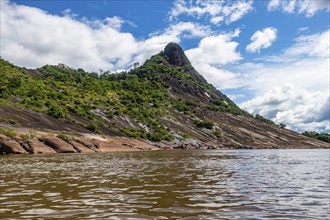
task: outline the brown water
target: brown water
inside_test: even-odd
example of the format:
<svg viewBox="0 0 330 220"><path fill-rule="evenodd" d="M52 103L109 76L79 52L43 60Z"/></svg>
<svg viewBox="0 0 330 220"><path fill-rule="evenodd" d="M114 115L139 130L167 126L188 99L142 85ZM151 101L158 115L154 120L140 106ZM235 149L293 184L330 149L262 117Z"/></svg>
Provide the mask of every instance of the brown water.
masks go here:
<svg viewBox="0 0 330 220"><path fill-rule="evenodd" d="M44 156L0 156L0 219L144 219L330 219L330 181L329 176L330 150L277 150L187 151L136 152L130 153L89 154L63 154Z"/></svg>

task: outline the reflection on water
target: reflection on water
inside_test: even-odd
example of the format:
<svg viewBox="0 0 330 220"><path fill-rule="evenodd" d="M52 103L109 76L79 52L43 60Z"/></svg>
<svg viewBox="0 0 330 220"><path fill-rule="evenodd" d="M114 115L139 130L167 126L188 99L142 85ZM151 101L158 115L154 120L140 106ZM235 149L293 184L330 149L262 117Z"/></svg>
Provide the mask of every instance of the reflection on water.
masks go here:
<svg viewBox="0 0 330 220"><path fill-rule="evenodd" d="M330 217L329 150L277 150L187 151L171 151L95 154L63 154L44 156L0 156L0 219L38 219L43 218L54 219L58 218L67 219L264 219L326 219Z"/></svg>

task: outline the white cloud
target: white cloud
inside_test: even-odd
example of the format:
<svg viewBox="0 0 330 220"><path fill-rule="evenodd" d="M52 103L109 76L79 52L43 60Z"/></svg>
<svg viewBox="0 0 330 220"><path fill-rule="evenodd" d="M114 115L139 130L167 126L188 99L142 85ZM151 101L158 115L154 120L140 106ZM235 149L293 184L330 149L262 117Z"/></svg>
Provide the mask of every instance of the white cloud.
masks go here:
<svg viewBox="0 0 330 220"><path fill-rule="evenodd" d="M292 0L288 1L283 1L282 3L282 7L285 12L289 13L293 13L295 10L296 4L296 0Z"/></svg>
<svg viewBox="0 0 330 220"><path fill-rule="evenodd" d="M204 15L207 14L214 16L218 15L221 12L222 8L222 3L220 2L209 2L211 1L204 2L200 1L192 2L189 3L183 0L178 0L174 2L174 5L171 10L169 14L169 19L172 20L182 14L185 14L199 18Z"/></svg>
<svg viewBox="0 0 330 220"><path fill-rule="evenodd" d="M180 23L170 25L169 27L165 29L164 33L166 34L179 36L180 34L184 38L203 37L204 37L212 33L211 29L207 26L203 26L195 23L189 22L178 22Z"/></svg>
<svg viewBox="0 0 330 220"><path fill-rule="evenodd" d="M276 56L272 57L262 57L255 62L245 63L234 63L241 60L241 56L236 50L238 44L231 39L237 37L239 32L230 34L223 34L218 36L206 37L201 40L198 47L186 51L187 55L196 69L211 83L219 90L243 88L247 90L247 94L256 96L252 99L240 104L240 106L255 114L258 113L273 120L277 123L286 123L288 127L297 131L311 130L324 131L330 132L329 127L329 72L330 68L329 59L330 53L329 49L330 35L330 29L320 33L308 35L302 35L295 39L295 43ZM235 98L241 94L236 94ZM221 45L221 49L217 47Z"/></svg>
<svg viewBox="0 0 330 220"><path fill-rule="evenodd" d="M151 56L159 52L164 49L164 48L169 42L180 43L181 38L188 38L203 37L208 35L211 31L209 27L200 25L190 22L181 22L176 24L172 24L161 33L152 34L149 38L139 42L138 44L140 52L136 55L135 60L141 63L147 59Z"/></svg>
<svg viewBox="0 0 330 220"><path fill-rule="evenodd" d="M316 12L320 10L324 10L329 11L330 9L330 4L329 0L319 0L315 1L307 0L303 0L305 1L300 1L299 6L298 13L302 14L306 14L307 17L309 17L313 16Z"/></svg>
<svg viewBox="0 0 330 220"><path fill-rule="evenodd" d="M277 29L272 27L268 27L260 31L261 30L256 31L252 36L250 39L252 42L246 47L246 51L251 53L258 52L256 51L260 52L260 49L266 48L270 47L277 37Z"/></svg>
<svg viewBox="0 0 330 220"><path fill-rule="evenodd" d="M228 5L223 8L223 13L227 18L226 23L229 24L238 20L242 18L245 14L249 13L253 9L252 4L254 2L250 1L246 2L247 1L237 1L237 2L233 4L228 6Z"/></svg>
<svg viewBox="0 0 330 220"><path fill-rule="evenodd" d="M281 53L275 56L259 58L256 63L245 63L238 65L233 69L237 72L249 75L249 88L260 94L262 94L272 88L286 83L290 83L295 87L299 89L305 89L312 92L321 91L326 93L329 89L329 74L330 66L329 62L330 54L330 48L329 44L330 40L330 30L319 33L310 35L303 35L295 39L295 43Z"/></svg>
<svg viewBox="0 0 330 220"><path fill-rule="evenodd" d="M78 14L74 13L71 9L67 8L69 9L66 9L62 12L64 16L74 18L78 16Z"/></svg>
<svg viewBox="0 0 330 220"><path fill-rule="evenodd" d="M118 30L120 30L123 24L127 24L132 27L133 27L137 28L136 27L138 26L131 21L122 19L121 17L115 16L110 18L109 17L105 19L104 20L101 24L104 23L108 26Z"/></svg>
<svg viewBox="0 0 330 220"><path fill-rule="evenodd" d="M298 33L307 32L309 31L309 27L305 26L306 27L302 27L298 28Z"/></svg>
<svg viewBox="0 0 330 220"><path fill-rule="evenodd" d="M224 19L224 17L222 16L214 16L216 17L212 17L210 21L211 21L211 23L216 25L223 21Z"/></svg>
<svg viewBox="0 0 330 220"><path fill-rule="evenodd" d="M106 70L127 69L136 61L142 63L146 59L162 50L168 42L180 42L181 38L203 37L210 33L209 27L196 24L189 22L182 22L171 25L162 32L143 40L138 40L130 33L125 33L120 31L121 26L125 23L130 22L118 17L106 18L103 20L89 20L85 18L82 20L77 20L71 10L66 10L63 16L51 15L46 12L36 8L11 3L7 1L1 1L1 39L0 46L1 56L18 65L33 68L42 66L46 64L53 64L64 63L73 67L79 67L89 70L97 70L101 69Z"/></svg>
<svg viewBox="0 0 330 220"><path fill-rule="evenodd" d="M117 16L115 16L111 18L106 18L105 20L106 24L110 27L118 30L122 27L123 23L125 23L125 21L121 18Z"/></svg>
<svg viewBox="0 0 330 220"><path fill-rule="evenodd" d="M280 0L270 0L268 6L268 10L271 11L277 9L280 5Z"/></svg>
<svg viewBox="0 0 330 220"><path fill-rule="evenodd" d="M238 43L232 40L232 34L218 34L220 35L206 37L202 39L199 43L198 47L186 51L188 58L194 63L198 64L200 63L214 65L223 65L235 62L243 58L241 56L236 50ZM237 31L233 35L237 36Z"/></svg>
<svg viewBox="0 0 330 220"><path fill-rule="evenodd" d="M215 67L214 65L199 63L201 64L194 65L196 64L193 64L196 69L199 73L203 75L206 80L211 83L217 88L222 90L225 89L230 89L242 87L249 85L245 82L247 82L247 75L242 74L235 72L229 71L222 67Z"/></svg>
<svg viewBox="0 0 330 220"><path fill-rule="evenodd" d="M282 9L284 12L289 13L294 13L303 14L307 17L312 17L316 12L324 10L329 11L330 9L330 4L329 0L271 0L268 5L268 10L271 11L278 9Z"/></svg>
<svg viewBox="0 0 330 220"><path fill-rule="evenodd" d="M243 83L256 97L239 105L252 113L257 113L273 120L277 123L284 123L289 125L289 128L299 131L308 130L314 130L330 132L329 127L329 72L330 68L329 59L329 38L330 32L327 30L321 33L310 35L306 35L298 37L293 45L274 57L268 57L260 59L258 63L248 63L239 65L235 70L239 73L244 73L249 77L246 77Z"/></svg>
<svg viewBox="0 0 330 220"><path fill-rule="evenodd" d="M79 66L89 70L108 69L112 69L116 66L121 66L126 62L130 62L132 52L136 52L137 48L136 42L133 36L128 33L122 33L106 23L99 22L99 26L95 27L67 16L62 17L49 14L39 9L15 4L7 2L1 2L1 56L16 64L28 67L38 67L47 64L65 63L71 66L77 67Z"/></svg>
<svg viewBox="0 0 330 220"><path fill-rule="evenodd" d="M276 56L268 57L259 60L259 65L247 67L243 65L240 66L240 70L237 70L238 72L243 71L251 76L251 80L250 87L257 90L262 93L277 85L284 84L289 82L297 88L303 88L312 92L321 91L327 93L329 92L329 76L330 66L329 62L330 54L330 29L320 33L309 35L303 35L295 39L295 43L290 47L286 49L280 54Z"/></svg>
<svg viewBox="0 0 330 220"><path fill-rule="evenodd" d="M271 88L287 83L291 83L297 88L303 88L313 92L317 91L321 91L326 92L329 87L329 62L328 58L319 59L303 59L298 61L292 62L268 63L244 70L244 67L241 67L241 71L249 75L250 82L248 82L250 88L258 94L262 94Z"/></svg>
<svg viewBox="0 0 330 220"><path fill-rule="evenodd" d="M286 84L280 87L276 87L261 95L241 104L239 106L253 114L259 114L274 121L276 124L282 123L286 124L288 128L299 132L306 130L315 130L321 132L329 132L330 130L329 118L330 110L329 108L330 104L329 94L320 92L312 92L302 89L298 89L290 84Z"/></svg>
<svg viewBox="0 0 330 220"><path fill-rule="evenodd" d="M232 2L216 1L190 1L190 2L182 0L177 0L169 13L169 20L172 21L181 15L186 15L191 16L197 19L199 19L204 16L211 20L209 21L216 25L223 21L227 24L231 23L240 19L246 14L253 10L252 3L254 2L250 1L236 1Z"/></svg>
<svg viewBox="0 0 330 220"><path fill-rule="evenodd" d="M297 59L297 58L308 57L315 57L324 58L329 57L330 51L330 30L328 30L324 32L311 35L303 35L294 40L297 42L291 47L287 49L284 53L285 57L293 57Z"/></svg>
<svg viewBox="0 0 330 220"><path fill-rule="evenodd" d="M232 33L220 34L213 36L208 36L203 38L199 43L198 47L187 50L185 52L187 56L196 70L204 76L206 80L214 85L218 88L224 89L231 88L237 88L242 82L242 74L240 79L237 79L238 74L224 69L224 65L231 64L236 62L242 59L241 55L237 50L238 43L232 40L232 38L237 37L240 32L238 28Z"/></svg>

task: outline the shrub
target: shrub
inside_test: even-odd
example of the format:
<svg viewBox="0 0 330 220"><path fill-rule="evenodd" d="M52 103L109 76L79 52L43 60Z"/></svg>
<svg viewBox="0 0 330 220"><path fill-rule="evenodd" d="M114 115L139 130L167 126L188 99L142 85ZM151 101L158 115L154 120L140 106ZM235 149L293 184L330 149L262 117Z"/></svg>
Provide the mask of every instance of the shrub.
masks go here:
<svg viewBox="0 0 330 220"><path fill-rule="evenodd" d="M174 136L170 134L166 135L164 138L164 140L169 141L173 141L174 140Z"/></svg>
<svg viewBox="0 0 330 220"><path fill-rule="evenodd" d="M150 132L147 134L147 138L152 141L157 141L165 140L170 141L174 139L174 138L170 133L171 130L163 125L162 124L160 120L156 120L150 119L148 127L150 128Z"/></svg>
<svg viewBox="0 0 330 220"><path fill-rule="evenodd" d="M48 111L47 114L52 117L60 119L58 118L66 118L67 116L67 112L65 112L65 110L58 106L54 106L56 105L52 106L51 106Z"/></svg>
<svg viewBox="0 0 330 220"><path fill-rule="evenodd" d="M197 120L194 122L197 127L202 128L212 129L214 125L213 122L209 121L211 120L207 120L199 121L201 120Z"/></svg>
<svg viewBox="0 0 330 220"><path fill-rule="evenodd" d="M84 127L93 132L98 132L98 128L96 124L91 124L87 125Z"/></svg>
<svg viewBox="0 0 330 220"><path fill-rule="evenodd" d="M10 119L6 118L0 116L0 122L4 121L2 122L7 123L15 126L19 125L18 121L14 119Z"/></svg>
<svg viewBox="0 0 330 220"><path fill-rule="evenodd" d="M114 118L114 113L113 112L109 110L109 111L106 112L106 114L107 118L112 119Z"/></svg>
<svg viewBox="0 0 330 220"><path fill-rule="evenodd" d="M275 123L274 122L270 120L265 118L258 114L257 115L256 113L255 118L268 124L275 125Z"/></svg>
<svg viewBox="0 0 330 220"><path fill-rule="evenodd" d="M27 141L34 138L35 136L31 134L21 134L19 137L25 141Z"/></svg>
<svg viewBox="0 0 330 220"><path fill-rule="evenodd" d="M146 132L142 129L127 128L124 128L120 129L120 132L128 136L129 137L136 138L140 137L141 138L146 138L146 134L145 134Z"/></svg>
<svg viewBox="0 0 330 220"><path fill-rule="evenodd" d="M222 133L220 129L216 129L216 131L214 131L214 134L219 141L223 140L222 139Z"/></svg>
<svg viewBox="0 0 330 220"><path fill-rule="evenodd" d="M13 125L18 125L18 121L13 119L9 119L8 122L9 123Z"/></svg>
<svg viewBox="0 0 330 220"><path fill-rule="evenodd" d="M147 139L151 141L158 142L162 140L163 138L161 134L162 133L156 132L152 132L147 134Z"/></svg>
<svg viewBox="0 0 330 220"><path fill-rule="evenodd" d="M322 134L321 132L321 134L316 132L310 131L306 131L302 133L302 135L316 139L321 140L319 141L323 141L329 143L330 143L330 134L324 133Z"/></svg>
<svg viewBox="0 0 330 220"><path fill-rule="evenodd" d="M180 101L179 102L175 102L173 106L178 110L178 111L183 112L189 111L189 109L185 103Z"/></svg>
<svg viewBox="0 0 330 220"><path fill-rule="evenodd" d="M248 116L251 115L247 112L242 110L234 104L228 103L224 100L215 100L217 101L213 101L212 104L207 106L207 109L214 111L226 112L235 115L244 115Z"/></svg>
<svg viewBox="0 0 330 220"><path fill-rule="evenodd" d="M186 100L184 103L189 106L196 107L197 106L197 102L193 100Z"/></svg>
<svg viewBox="0 0 330 220"><path fill-rule="evenodd" d="M61 133L57 135L57 137L67 142L70 141L71 138L68 136L62 133Z"/></svg>
<svg viewBox="0 0 330 220"><path fill-rule="evenodd" d="M181 135L183 139L187 139L191 136L188 134L184 133Z"/></svg>
<svg viewBox="0 0 330 220"><path fill-rule="evenodd" d="M208 129L212 129L214 124L212 124L214 123L208 120L204 120L203 123L204 123L204 127Z"/></svg>
<svg viewBox="0 0 330 220"><path fill-rule="evenodd" d="M0 134L2 134L10 138L13 138L17 136L17 132L13 129L9 129L3 128L0 127Z"/></svg>

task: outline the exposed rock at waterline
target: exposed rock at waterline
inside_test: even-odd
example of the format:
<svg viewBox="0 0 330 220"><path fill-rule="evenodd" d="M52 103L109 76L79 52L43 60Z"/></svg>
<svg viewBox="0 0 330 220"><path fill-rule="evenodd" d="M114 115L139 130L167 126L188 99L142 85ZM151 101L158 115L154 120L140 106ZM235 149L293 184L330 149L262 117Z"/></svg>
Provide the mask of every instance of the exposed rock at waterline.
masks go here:
<svg viewBox="0 0 330 220"><path fill-rule="evenodd" d="M31 139L26 142L27 148L28 146L29 153L34 154L52 154L57 152L52 148L42 142L37 139Z"/></svg>
<svg viewBox="0 0 330 220"><path fill-rule="evenodd" d="M39 140L43 142L52 148L58 153L75 153L78 151L74 149L72 145L57 137L44 137Z"/></svg>
<svg viewBox="0 0 330 220"><path fill-rule="evenodd" d="M5 136L0 134L0 153L7 154L28 154L28 152L16 141L9 138Z"/></svg>
<svg viewBox="0 0 330 220"><path fill-rule="evenodd" d="M90 153L95 152L95 151L85 146L77 141L73 140L71 140L67 142L70 143L73 147L74 148L76 149L78 153Z"/></svg>

